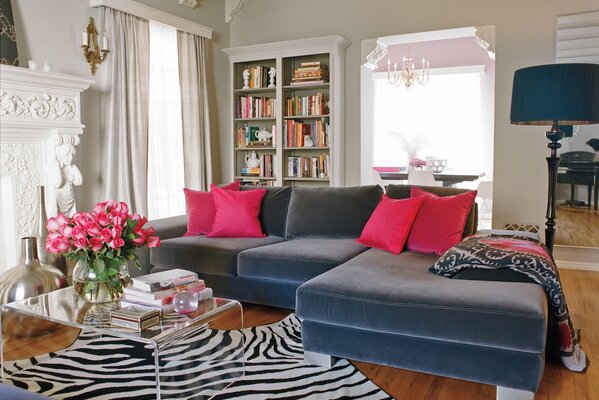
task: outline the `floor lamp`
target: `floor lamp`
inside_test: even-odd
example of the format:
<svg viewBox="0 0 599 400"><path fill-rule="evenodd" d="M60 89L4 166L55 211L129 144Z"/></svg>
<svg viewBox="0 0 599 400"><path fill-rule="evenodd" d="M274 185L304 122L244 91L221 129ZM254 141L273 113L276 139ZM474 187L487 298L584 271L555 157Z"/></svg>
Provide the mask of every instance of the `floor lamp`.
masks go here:
<svg viewBox="0 0 599 400"><path fill-rule="evenodd" d="M560 158L557 154L557 149L561 148L560 140L565 136L559 125L579 125L599 123L599 64L553 64L529 67L518 70L514 74L510 119L512 124L525 125L551 125L551 129L545 133L549 142L546 146L552 151L547 159L549 180L546 218L545 241L549 249L553 250L555 229L556 207L557 171Z"/></svg>

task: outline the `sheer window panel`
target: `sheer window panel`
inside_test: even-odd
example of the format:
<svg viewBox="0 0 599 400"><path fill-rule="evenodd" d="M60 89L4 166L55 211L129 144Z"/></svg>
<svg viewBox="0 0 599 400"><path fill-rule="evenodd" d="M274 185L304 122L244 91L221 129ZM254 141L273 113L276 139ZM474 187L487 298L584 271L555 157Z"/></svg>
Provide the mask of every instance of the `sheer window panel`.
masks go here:
<svg viewBox="0 0 599 400"><path fill-rule="evenodd" d="M150 219L155 219L185 214L183 149L179 71L178 64L177 33L175 28L152 21L150 21L150 54L149 127L148 215Z"/></svg>
<svg viewBox="0 0 599 400"><path fill-rule="evenodd" d="M409 89L389 84L385 75L375 79L375 88L373 166L406 166L409 160L407 152L398 136L388 132L400 132L410 141L422 140L426 141L417 153L418 157L423 159L430 156L449 160L447 170L462 171L484 170L481 114L481 73L431 74L429 83L423 86L417 85Z"/></svg>

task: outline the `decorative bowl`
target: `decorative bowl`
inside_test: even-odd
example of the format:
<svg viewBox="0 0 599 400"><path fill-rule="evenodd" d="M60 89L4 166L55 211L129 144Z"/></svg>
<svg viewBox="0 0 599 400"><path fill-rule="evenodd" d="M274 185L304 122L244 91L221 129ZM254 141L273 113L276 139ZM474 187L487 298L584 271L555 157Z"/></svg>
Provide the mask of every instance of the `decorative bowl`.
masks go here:
<svg viewBox="0 0 599 400"><path fill-rule="evenodd" d="M433 173L441 173L447 165L447 159L430 159L428 163L430 168Z"/></svg>

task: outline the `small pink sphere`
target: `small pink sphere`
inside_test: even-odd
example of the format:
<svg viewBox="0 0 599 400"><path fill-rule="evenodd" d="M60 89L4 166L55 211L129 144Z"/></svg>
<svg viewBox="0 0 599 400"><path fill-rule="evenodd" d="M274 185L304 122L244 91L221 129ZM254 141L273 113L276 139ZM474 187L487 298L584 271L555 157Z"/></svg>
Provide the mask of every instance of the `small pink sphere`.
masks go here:
<svg viewBox="0 0 599 400"><path fill-rule="evenodd" d="M198 306L198 299L196 295L192 293L186 291L178 294L173 298L173 302L174 310L178 313L183 315L188 314L196 310Z"/></svg>

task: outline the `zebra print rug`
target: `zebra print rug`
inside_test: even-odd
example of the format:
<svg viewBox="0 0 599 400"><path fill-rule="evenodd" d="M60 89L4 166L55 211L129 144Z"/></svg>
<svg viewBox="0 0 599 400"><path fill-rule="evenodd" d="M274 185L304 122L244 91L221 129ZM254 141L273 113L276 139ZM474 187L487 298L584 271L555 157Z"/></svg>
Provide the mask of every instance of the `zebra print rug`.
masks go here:
<svg viewBox="0 0 599 400"><path fill-rule="evenodd" d="M161 384L162 398L204 399L211 398L216 400L231 399L249 400L272 399L392 399L346 360L340 360L332 369L304 364L300 321L292 314L278 323L235 331L222 331L207 329L188 342L170 348L166 364L161 367L161 375L166 377ZM74 344L63 351L5 364L5 371L11 375L5 382L59 399L145 400L155 398L154 370L152 362L143 346L131 341L83 332ZM238 377L240 366L233 355L242 339L245 347L245 376ZM233 357L224 357L234 361L218 362L228 351ZM214 354L221 356L207 361L205 356ZM225 387L231 379L234 384Z"/></svg>

